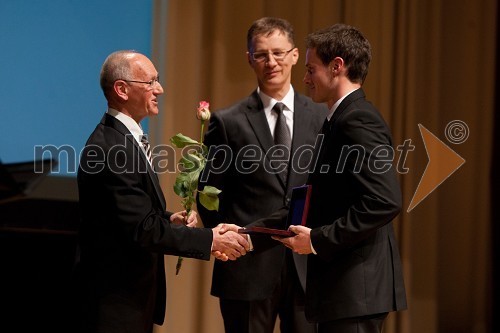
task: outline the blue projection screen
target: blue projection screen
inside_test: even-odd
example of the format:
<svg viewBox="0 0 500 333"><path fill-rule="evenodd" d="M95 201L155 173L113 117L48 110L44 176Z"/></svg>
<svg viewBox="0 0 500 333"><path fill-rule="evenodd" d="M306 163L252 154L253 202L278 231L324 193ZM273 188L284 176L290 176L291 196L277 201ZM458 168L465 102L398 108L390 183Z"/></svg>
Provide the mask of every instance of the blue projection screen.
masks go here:
<svg viewBox="0 0 500 333"><path fill-rule="evenodd" d="M88 136L100 120L107 106L99 84L100 67L108 54L118 49L135 49L149 56L151 52L152 0L52 0L48 1L26 0L1 0L0 5L0 46L1 50L0 73L0 131L1 135L0 160L4 163L29 161L43 157L55 157L59 162L58 168L51 175L75 177L80 153ZM47 147L55 149L58 156L47 156ZM44 152L44 156L38 156L35 151Z"/></svg>

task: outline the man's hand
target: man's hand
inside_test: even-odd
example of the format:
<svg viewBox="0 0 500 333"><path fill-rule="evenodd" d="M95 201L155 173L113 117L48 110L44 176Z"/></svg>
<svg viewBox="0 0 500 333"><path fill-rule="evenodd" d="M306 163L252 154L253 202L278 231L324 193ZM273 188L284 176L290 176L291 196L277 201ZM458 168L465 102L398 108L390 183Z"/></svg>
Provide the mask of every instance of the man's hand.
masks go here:
<svg viewBox="0 0 500 333"><path fill-rule="evenodd" d="M246 254L250 246L245 236L238 234L239 226L232 224L225 224L223 223L212 229L213 233L213 240L212 253L217 259L225 261L228 260L235 260L241 256Z"/></svg>
<svg viewBox="0 0 500 333"><path fill-rule="evenodd" d="M272 238L283 243L287 247L291 249L295 252L299 254L308 254L312 253L310 235L311 229L303 226L290 226L288 230L289 230L296 234L295 236L282 238L282 237L271 236Z"/></svg>
<svg viewBox="0 0 500 333"><path fill-rule="evenodd" d="M186 210L178 212L172 214L170 218L171 223L176 224L183 224L189 227L196 227L198 221L197 219L197 215L196 211L193 210L192 209L188 217Z"/></svg>
<svg viewBox="0 0 500 333"><path fill-rule="evenodd" d="M221 251L212 251L211 254L217 259L222 261L226 261L229 260L228 254L227 256L226 254L219 252Z"/></svg>

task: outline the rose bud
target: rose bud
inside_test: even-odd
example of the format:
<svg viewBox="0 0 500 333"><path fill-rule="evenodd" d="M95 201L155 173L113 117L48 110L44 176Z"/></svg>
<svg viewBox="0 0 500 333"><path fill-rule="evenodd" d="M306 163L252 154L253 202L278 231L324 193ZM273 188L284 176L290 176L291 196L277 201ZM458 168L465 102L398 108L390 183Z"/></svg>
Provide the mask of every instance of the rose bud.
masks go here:
<svg viewBox="0 0 500 333"><path fill-rule="evenodd" d="M205 101L201 101L197 110L197 119L204 121L209 120L210 118L209 103Z"/></svg>

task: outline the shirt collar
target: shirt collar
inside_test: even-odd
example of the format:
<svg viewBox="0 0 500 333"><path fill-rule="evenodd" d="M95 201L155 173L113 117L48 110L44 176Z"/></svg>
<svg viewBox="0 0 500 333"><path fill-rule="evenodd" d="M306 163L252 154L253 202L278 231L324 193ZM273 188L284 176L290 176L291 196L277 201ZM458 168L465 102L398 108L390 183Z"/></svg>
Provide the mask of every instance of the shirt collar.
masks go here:
<svg viewBox="0 0 500 333"><path fill-rule="evenodd" d="M130 132L133 136L135 140L139 143L141 142L141 138L144 134L143 130L140 124L138 124L135 120L121 112L118 111L112 108L108 108L107 113L112 116L114 117L122 123L124 124L124 125Z"/></svg>
<svg viewBox="0 0 500 333"><path fill-rule="evenodd" d="M290 89L289 90L285 96L281 101L279 101L267 95L263 92L262 92L258 86L257 91L261 100L263 104L264 110L267 112L271 112L272 109L277 102L282 102L286 107L286 109L292 112L294 111L294 97L295 95L294 90L292 85L290 85Z"/></svg>
<svg viewBox="0 0 500 333"><path fill-rule="evenodd" d="M343 100L350 94L356 90L358 89L353 89L355 90L350 91L339 99L339 100L336 101L330 110L327 116L328 120L330 121L334 113Z"/></svg>

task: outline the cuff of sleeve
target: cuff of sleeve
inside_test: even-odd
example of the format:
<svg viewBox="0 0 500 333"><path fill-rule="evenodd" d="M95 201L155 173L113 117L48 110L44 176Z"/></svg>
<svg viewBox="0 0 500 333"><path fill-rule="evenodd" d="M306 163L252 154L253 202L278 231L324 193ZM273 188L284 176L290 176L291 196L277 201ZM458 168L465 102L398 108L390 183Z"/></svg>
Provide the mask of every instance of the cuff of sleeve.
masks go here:
<svg viewBox="0 0 500 333"><path fill-rule="evenodd" d="M310 239L310 246L311 250L314 255L317 255L317 253L312 244L312 239Z"/></svg>
<svg viewBox="0 0 500 333"><path fill-rule="evenodd" d="M211 232L212 230L212 238L210 251L211 253L213 252L214 240L214 232L212 228Z"/></svg>
<svg viewBox="0 0 500 333"><path fill-rule="evenodd" d="M249 234L247 234L247 240L249 243L249 251L253 251L254 249L253 244L251 238Z"/></svg>

